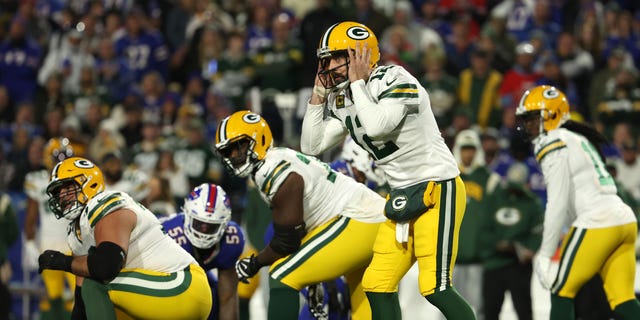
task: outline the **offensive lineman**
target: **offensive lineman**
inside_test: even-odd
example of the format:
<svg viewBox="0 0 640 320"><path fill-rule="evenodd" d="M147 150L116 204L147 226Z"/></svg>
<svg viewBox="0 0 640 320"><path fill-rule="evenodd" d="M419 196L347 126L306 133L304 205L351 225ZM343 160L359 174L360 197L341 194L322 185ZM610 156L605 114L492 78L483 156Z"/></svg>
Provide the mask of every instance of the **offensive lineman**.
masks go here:
<svg viewBox="0 0 640 320"><path fill-rule="evenodd" d="M257 273L262 266L270 266L270 287L268 313L268 319L297 319L299 311L299 291L306 286L334 279L344 274L349 286L352 315L352 319L371 319L371 312L361 285L361 277L373 254L372 247L380 225L384 218L382 214L384 199L363 185L333 170L326 164L313 157L307 156L288 148L274 148L272 133L266 121L258 114L248 111L238 111L220 122L217 129L215 146L228 170L238 177L251 177L255 183L265 201L271 205L274 228L274 236L266 247L258 255L240 259L236 265L236 271L241 281L247 281Z"/></svg>
<svg viewBox="0 0 640 320"><path fill-rule="evenodd" d="M75 304L72 313L72 319L115 319L117 314L119 318L154 319L206 319L211 309L212 300L205 273L192 256L187 253L168 236L163 233L159 222L153 213L135 201L127 193L116 191L106 191L102 171L86 158L72 157L59 162L53 169L47 190L50 208L58 219L65 218L70 222L67 240L74 256L69 256L54 250L47 250L39 256L39 270L62 270L76 274Z"/></svg>

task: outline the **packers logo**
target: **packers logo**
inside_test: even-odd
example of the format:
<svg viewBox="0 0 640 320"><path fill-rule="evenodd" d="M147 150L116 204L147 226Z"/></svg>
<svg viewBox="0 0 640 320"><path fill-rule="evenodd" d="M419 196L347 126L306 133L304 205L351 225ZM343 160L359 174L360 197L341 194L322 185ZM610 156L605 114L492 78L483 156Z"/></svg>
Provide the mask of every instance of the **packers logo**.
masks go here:
<svg viewBox="0 0 640 320"><path fill-rule="evenodd" d="M522 220L522 213L516 208L509 207L505 207L498 210L495 214L495 218L498 223L507 226L511 226L515 225Z"/></svg>
<svg viewBox="0 0 640 320"><path fill-rule="evenodd" d="M341 108L345 107L345 96L341 94L341 95L336 96L336 106L337 108Z"/></svg>
<svg viewBox="0 0 640 320"><path fill-rule="evenodd" d="M251 124L257 123L261 120L260 115L253 113L247 113L242 118L244 122Z"/></svg>
<svg viewBox="0 0 640 320"><path fill-rule="evenodd" d="M393 198L391 204L392 208L396 211L400 211L404 209L406 207L407 201L408 201L406 196L404 195L400 195Z"/></svg>
<svg viewBox="0 0 640 320"><path fill-rule="evenodd" d="M79 168L86 169L93 168L94 166L95 165L91 162L85 159L74 160L74 165Z"/></svg>
<svg viewBox="0 0 640 320"><path fill-rule="evenodd" d="M368 30L362 27L358 26L353 26L347 30L347 36L352 39L357 40L363 40L368 38L369 34Z"/></svg>
<svg viewBox="0 0 640 320"><path fill-rule="evenodd" d="M558 91L554 88L551 88L544 90L542 94L544 98L549 99L553 99L558 97L559 95Z"/></svg>

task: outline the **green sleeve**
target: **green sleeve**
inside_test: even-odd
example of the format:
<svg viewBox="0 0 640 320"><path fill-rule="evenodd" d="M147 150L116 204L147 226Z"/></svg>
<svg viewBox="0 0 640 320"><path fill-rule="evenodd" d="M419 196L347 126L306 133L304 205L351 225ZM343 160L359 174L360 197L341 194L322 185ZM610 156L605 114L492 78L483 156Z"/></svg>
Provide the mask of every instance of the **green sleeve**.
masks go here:
<svg viewBox="0 0 640 320"><path fill-rule="evenodd" d="M480 256L484 260L494 255L496 244L499 240L498 232L497 232L494 214L497 208L496 203L496 196L500 192L495 192L486 198L485 204L486 202L485 210L482 210L483 217L482 219L481 236L480 240L481 244L480 248L481 252Z"/></svg>
<svg viewBox="0 0 640 320"><path fill-rule="evenodd" d="M11 203L11 199L8 195L0 193L0 264L4 263L5 259L7 259L7 253L9 248L18 238L19 232L19 228L15 211Z"/></svg>
<svg viewBox="0 0 640 320"><path fill-rule="evenodd" d="M523 240L523 245L530 249L534 251L538 250L541 244L544 215L544 209L539 198L533 194L531 194L532 198L531 199L530 216L529 220L530 224L526 239Z"/></svg>

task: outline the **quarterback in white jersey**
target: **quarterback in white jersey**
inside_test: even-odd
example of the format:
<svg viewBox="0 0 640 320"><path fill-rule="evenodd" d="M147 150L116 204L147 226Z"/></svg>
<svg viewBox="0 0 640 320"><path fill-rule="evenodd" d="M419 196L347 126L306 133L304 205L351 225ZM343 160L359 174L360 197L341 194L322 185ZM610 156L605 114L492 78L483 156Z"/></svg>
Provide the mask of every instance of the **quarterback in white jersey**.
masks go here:
<svg viewBox="0 0 640 320"><path fill-rule="evenodd" d="M39 258L39 269L63 270L77 275L79 286L76 290L76 301L73 311L73 318L84 317L91 319L104 319L118 314L139 319L207 319L212 301L205 273L190 254L185 251L171 238L163 232L161 225L154 214L123 192L113 191L104 191L104 178L101 170L86 158L73 157L63 160L54 167L47 190L50 208L58 219L64 218L69 221L68 242L74 256L68 256L56 250L46 250Z"/></svg>
<svg viewBox="0 0 640 320"><path fill-rule="evenodd" d="M634 295L635 257L635 245L637 234L637 224L633 211L618 197L614 180L606 169L600 149L607 139L590 126L569 120L569 106L564 93L552 86L542 85L525 92L516 110L516 114L521 124L520 128L531 138L535 146L536 158L541 167L547 186L548 197L545 214L542 244L534 260L534 268L543 287L551 290L551 320L575 319L573 300L583 285L597 274L601 276L611 309L622 319L640 319L640 304ZM562 245L558 272L551 268L551 261L561 237L561 232L567 222L571 225Z"/></svg>
<svg viewBox="0 0 640 320"><path fill-rule="evenodd" d="M312 95L309 101L302 125L301 150L305 153L317 155L335 145L348 134L362 147L370 153L391 187L390 196L385 208L385 215L390 219L380 229L373 260L363 279L363 286L371 303L374 319L400 319L399 306L391 304L393 296L397 296L398 282L417 259L420 271L419 283L421 294L437 307L450 319L473 319L473 311L452 286L451 277L457 252L457 239L466 204L465 191L455 159L445 143L432 112L428 93L410 73L401 66L377 66L380 56L377 38L368 27L359 23L347 21L336 24L327 29L320 41L318 52L319 64ZM396 242L409 244L399 247Z"/></svg>
<svg viewBox="0 0 640 320"><path fill-rule="evenodd" d="M331 115L323 120L324 104L309 105L304 119L301 146L303 152L310 154L318 154L339 143L345 135L350 134L356 142L373 156L377 167L383 171L391 188L403 188L427 180L441 180L452 179L460 174L452 154L441 135L432 112L428 93L408 71L400 66L378 66L373 70L367 82L360 80L350 85L350 92L346 89L327 95L326 105ZM366 121L371 121L371 130L365 130ZM377 118L383 114L391 119L385 120Z"/></svg>
<svg viewBox="0 0 640 320"><path fill-rule="evenodd" d="M287 148L272 148L273 137L267 122L258 114L248 111L238 111L220 122L216 136L216 147L229 171L240 177L250 177L259 189L262 197L271 206L274 229L274 235L268 246L257 255L241 259L236 263L236 271L241 281L247 281L257 273L262 266L270 266L270 296L268 310L268 319L297 319L299 311L298 301L299 291L309 285L332 280L344 274L349 285L353 319L371 319L371 313L360 283L364 270L373 256L372 248L380 223L384 221L383 210L385 200L378 194L352 179L331 169L327 163Z"/></svg>

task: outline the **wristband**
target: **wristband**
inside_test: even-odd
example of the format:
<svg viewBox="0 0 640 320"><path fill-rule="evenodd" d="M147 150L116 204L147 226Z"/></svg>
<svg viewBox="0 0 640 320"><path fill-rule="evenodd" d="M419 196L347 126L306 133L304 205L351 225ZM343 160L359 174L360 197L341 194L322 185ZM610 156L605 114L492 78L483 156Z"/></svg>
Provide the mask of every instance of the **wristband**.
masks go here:
<svg viewBox="0 0 640 320"><path fill-rule="evenodd" d="M315 85L313 88L313 92L317 95L324 99L327 97L330 91L330 90L320 86Z"/></svg>

